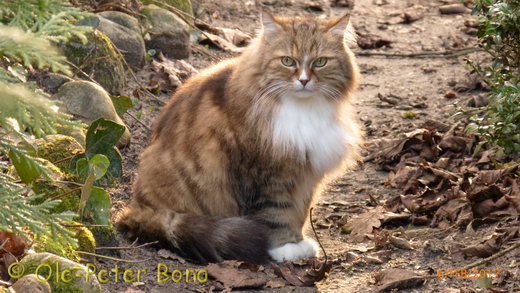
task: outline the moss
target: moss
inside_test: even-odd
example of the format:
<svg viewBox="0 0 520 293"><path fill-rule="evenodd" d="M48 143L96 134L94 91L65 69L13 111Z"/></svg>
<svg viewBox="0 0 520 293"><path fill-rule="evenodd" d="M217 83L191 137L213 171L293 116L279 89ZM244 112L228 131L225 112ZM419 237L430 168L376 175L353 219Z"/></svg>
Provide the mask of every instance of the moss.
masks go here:
<svg viewBox="0 0 520 293"><path fill-rule="evenodd" d="M80 256L75 250L77 248L69 244L64 244L61 241L52 239L53 238L45 236L41 236L36 238L33 246L33 250L37 252L47 252L55 254L66 258L76 262L80 260Z"/></svg>
<svg viewBox="0 0 520 293"><path fill-rule="evenodd" d="M77 232L75 237L78 239L78 246L79 250L89 252L94 252L96 247L96 241L93 234L88 228L84 227L80 227Z"/></svg>
<svg viewBox="0 0 520 293"><path fill-rule="evenodd" d="M52 213L61 213L66 211L70 211L74 212L78 211L79 207L80 197L80 190L67 194L66 194L72 190L62 188L53 184L52 182L38 182L34 185L33 189L37 194L44 195L37 200L33 201L34 204L39 204L54 197L59 196L65 194L67 195L59 197L60 203L49 211Z"/></svg>
<svg viewBox="0 0 520 293"><path fill-rule="evenodd" d="M38 152L38 156L47 160L51 162L57 162L77 154L83 152L82 146L72 137L67 136L63 135L51 135L44 139L36 140L36 144ZM65 161L55 164L59 169L63 171L68 171L69 161Z"/></svg>
<svg viewBox="0 0 520 293"><path fill-rule="evenodd" d="M125 87L127 82L123 56L118 53L107 36L98 30L86 35L88 40L88 44L82 44L79 40L67 43L64 48L64 52L67 58L73 63L79 67L88 74L104 88L112 94L120 94Z"/></svg>

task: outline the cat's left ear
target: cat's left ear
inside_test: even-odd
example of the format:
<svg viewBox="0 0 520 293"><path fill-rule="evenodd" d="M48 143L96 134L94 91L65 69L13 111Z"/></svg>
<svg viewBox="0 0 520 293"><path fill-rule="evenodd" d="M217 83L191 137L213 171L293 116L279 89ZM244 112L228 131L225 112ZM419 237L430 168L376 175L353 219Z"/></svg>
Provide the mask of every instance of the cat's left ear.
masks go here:
<svg viewBox="0 0 520 293"><path fill-rule="evenodd" d="M275 16L274 16L265 10L261 12L261 16L263 31L268 34L278 32L281 28L277 21Z"/></svg>
<svg viewBox="0 0 520 293"><path fill-rule="evenodd" d="M351 13L349 12L343 16L332 23L328 29L331 32L338 35L343 36L348 27Z"/></svg>

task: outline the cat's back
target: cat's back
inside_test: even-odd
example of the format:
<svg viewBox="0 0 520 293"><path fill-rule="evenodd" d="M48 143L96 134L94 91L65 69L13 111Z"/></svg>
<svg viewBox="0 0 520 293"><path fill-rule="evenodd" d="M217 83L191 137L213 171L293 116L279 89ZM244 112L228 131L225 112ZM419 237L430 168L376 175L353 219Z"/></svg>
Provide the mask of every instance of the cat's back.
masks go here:
<svg viewBox="0 0 520 293"><path fill-rule="evenodd" d="M172 130L180 127L184 127L183 131L187 131L196 126L197 116L203 115L211 120L211 116L224 108L228 99L229 83L237 63L237 59L229 59L214 65L202 71L188 79L176 92L164 107L159 117L154 126L154 132L152 138L153 141L162 135L172 132L164 130Z"/></svg>

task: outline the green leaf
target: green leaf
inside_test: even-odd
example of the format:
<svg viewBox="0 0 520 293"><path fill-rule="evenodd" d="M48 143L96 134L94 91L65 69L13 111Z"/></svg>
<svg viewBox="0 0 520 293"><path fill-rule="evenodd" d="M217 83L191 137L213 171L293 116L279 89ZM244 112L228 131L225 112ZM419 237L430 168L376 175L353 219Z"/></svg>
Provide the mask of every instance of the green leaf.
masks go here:
<svg viewBox="0 0 520 293"><path fill-rule="evenodd" d="M110 162L110 165L107 171L107 175L111 178L115 179L121 177L122 173L122 158L121 154L117 148L113 147L110 151L105 154L108 158Z"/></svg>
<svg viewBox="0 0 520 293"><path fill-rule="evenodd" d="M135 107L134 100L131 98L127 96L111 96L111 99L117 113L120 117L130 109Z"/></svg>
<svg viewBox="0 0 520 293"><path fill-rule="evenodd" d="M23 183L28 184L32 182L36 179L43 175L49 178L46 172L45 168L39 161L39 159L31 157L20 151L13 148L11 148L8 155L12 162L15 168L18 175Z"/></svg>
<svg viewBox="0 0 520 293"><path fill-rule="evenodd" d="M76 162L76 164L75 173L79 175L81 179L86 180L90 172L90 167L87 159L83 157L84 158L79 158Z"/></svg>
<svg viewBox="0 0 520 293"><path fill-rule="evenodd" d="M89 198L87 202L85 207L84 214L87 219L92 220L94 224L101 225L110 225L110 216L111 202L109 194L103 189L98 187L93 187Z"/></svg>
<svg viewBox="0 0 520 293"><path fill-rule="evenodd" d="M101 118L92 123L88 129L86 137L86 156L89 158L93 157L96 154L105 154L109 152L117 143L125 131L125 127L112 121Z"/></svg>
<svg viewBox="0 0 520 293"><path fill-rule="evenodd" d="M95 179L97 180L104 176L105 175L110 164L110 162L108 158L104 155L101 154L97 154L89 160L89 165L92 169L94 173Z"/></svg>

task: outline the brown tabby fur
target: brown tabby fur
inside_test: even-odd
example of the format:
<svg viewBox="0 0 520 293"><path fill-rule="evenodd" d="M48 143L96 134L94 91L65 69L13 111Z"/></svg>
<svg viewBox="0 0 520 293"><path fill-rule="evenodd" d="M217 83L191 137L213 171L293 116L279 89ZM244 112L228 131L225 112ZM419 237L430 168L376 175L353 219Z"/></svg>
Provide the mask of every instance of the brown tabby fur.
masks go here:
<svg viewBox="0 0 520 293"><path fill-rule="evenodd" d="M313 199L325 177L331 170L317 171L312 167L307 154L302 156L289 148L277 147L271 143L273 139L271 123L273 113L280 104L277 94L258 100L258 94L274 80L292 80L300 75L300 69L284 67L279 60L285 55L298 60L306 55L316 58L322 56L329 57L328 66L311 72L309 78L325 82L336 89L337 95L328 99L338 110L335 119L344 121L344 126L355 140L348 148L347 153L334 169L353 165L358 155L359 130L348 109L351 95L356 88L358 72L353 56L342 37L331 30L345 28L349 18L327 20L310 17L266 17L272 30L265 29L239 57L219 63L191 78L175 93L156 122L152 142L142 155L137 179L134 185L134 199L118 219L119 227L135 237L161 240L171 248L184 255L203 262L227 259L239 259L258 263L268 260L267 250L292 242L298 242L304 238L302 232Z"/></svg>

